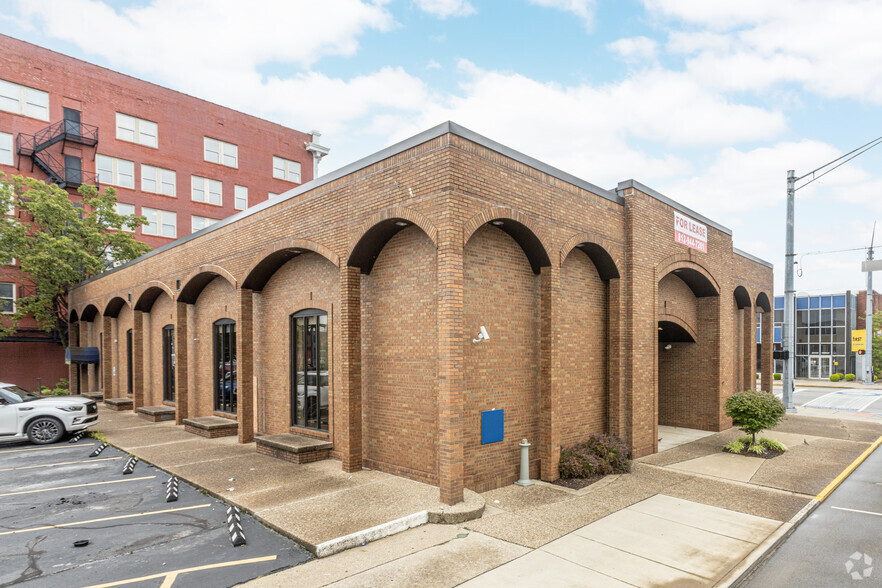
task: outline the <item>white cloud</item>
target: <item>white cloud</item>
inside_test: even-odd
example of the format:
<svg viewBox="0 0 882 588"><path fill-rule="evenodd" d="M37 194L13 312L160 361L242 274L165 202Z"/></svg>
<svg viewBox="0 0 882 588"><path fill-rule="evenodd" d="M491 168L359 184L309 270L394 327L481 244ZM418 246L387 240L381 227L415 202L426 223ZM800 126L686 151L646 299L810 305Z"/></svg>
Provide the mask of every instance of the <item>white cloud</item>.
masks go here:
<svg viewBox="0 0 882 588"><path fill-rule="evenodd" d="M530 3L539 6L553 8L572 13L583 20L586 28L590 28L593 24L596 0L529 0Z"/></svg>
<svg viewBox="0 0 882 588"><path fill-rule="evenodd" d="M644 36L637 36L639 37L623 38L608 44L607 47L610 51L616 54L624 61L630 63L635 63L645 61L651 61L655 59L657 55L658 45L656 41Z"/></svg>
<svg viewBox="0 0 882 588"><path fill-rule="evenodd" d="M878 40L878 23L882 22L882 4L875 0L842 0L834 3L818 0L744 0L740 2L708 2L701 0L644 0L647 9L661 20L670 23L673 29L668 46L669 50L687 55L686 68L690 74L712 85L731 90L764 91L776 84L793 84L825 98L850 98L882 104L882 70L878 66L882 58L882 44ZM677 30L683 25L695 30Z"/></svg>
<svg viewBox="0 0 882 588"><path fill-rule="evenodd" d="M441 69L442 69L442 67L440 63L433 59L429 61L425 67L426 70Z"/></svg>
<svg viewBox="0 0 882 588"><path fill-rule="evenodd" d="M422 10L436 17L443 19L450 17L462 17L471 15L476 13L476 10L468 0L413 0L416 5Z"/></svg>

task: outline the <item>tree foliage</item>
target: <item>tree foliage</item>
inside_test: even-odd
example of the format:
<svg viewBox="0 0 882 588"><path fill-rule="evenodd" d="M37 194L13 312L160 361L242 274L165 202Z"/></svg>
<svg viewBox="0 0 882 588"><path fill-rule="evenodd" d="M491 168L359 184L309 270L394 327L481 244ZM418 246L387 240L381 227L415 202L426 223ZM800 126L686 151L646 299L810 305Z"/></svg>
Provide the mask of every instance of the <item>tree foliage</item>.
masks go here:
<svg viewBox="0 0 882 588"><path fill-rule="evenodd" d="M749 390L742 392L735 393L726 400L725 405L726 415L733 419L733 424L747 434L752 436L753 444L756 444L756 434L765 429L771 428L777 425L786 413L783 403L772 394L768 392Z"/></svg>
<svg viewBox="0 0 882 588"><path fill-rule="evenodd" d="M62 344L67 345L67 301L69 288L120 263L134 259L150 250L148 246L135 240L134 235L122 228L133 230L147 221L144 217L117 214L115 189L109 187L100 192L95 186L82 185L79 189L79 202L73 202L68 192L54 184L19 176L9 177L0 172L0 211L15 211L13 216L0 217L0 247L0 260L16 259L21 268L25 295L17 298L15 314L0 315L0 338L12 335L18 328L20 321L29 314L33 315L41 329L54 334Z"/></svg>
<svg viewBox="0 0 882 588"><path fill-rule="evenodd" d="M876 377L882 375L882 311L873 312L872 322L873 328L872 351L872 359L873 373Z"/></svg>

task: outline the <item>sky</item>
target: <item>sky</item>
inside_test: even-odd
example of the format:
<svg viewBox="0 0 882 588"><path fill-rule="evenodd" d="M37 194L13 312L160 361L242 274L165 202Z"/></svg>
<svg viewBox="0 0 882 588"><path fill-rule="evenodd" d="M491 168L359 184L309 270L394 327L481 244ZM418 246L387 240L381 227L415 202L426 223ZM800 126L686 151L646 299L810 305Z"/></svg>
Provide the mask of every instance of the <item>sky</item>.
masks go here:
<svg viewBox="0 0 882 588"><path fill-rule="evenodd" d="M734 231L734 246L775 264L775 294L783 294L787 169L800 177L882 135L882 3L877 0L716 0L253 0L0 0L0 32L8 35L306 132L317 129L331 152L319 165L322 175L448 119L596 185L612 189L622 180L635 179ZM796 192L797 292L817 293L864 289L867 277L860 270L876 219L882 222L882 145Z"/></svg>

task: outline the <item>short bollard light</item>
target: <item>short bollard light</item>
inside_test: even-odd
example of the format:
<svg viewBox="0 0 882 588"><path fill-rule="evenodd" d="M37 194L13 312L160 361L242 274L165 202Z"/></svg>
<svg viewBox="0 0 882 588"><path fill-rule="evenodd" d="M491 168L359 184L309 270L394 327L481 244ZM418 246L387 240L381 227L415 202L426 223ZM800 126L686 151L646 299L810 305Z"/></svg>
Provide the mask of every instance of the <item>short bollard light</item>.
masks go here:
<svg viewBox="0 0 882 588"><path fill-rule="evenodd" d="M527 439L523 439L519 445L521 449L520 460L520 479L514 484L525 487L533 485L535 483L529 479L529 452L530 444Z"/></svg>

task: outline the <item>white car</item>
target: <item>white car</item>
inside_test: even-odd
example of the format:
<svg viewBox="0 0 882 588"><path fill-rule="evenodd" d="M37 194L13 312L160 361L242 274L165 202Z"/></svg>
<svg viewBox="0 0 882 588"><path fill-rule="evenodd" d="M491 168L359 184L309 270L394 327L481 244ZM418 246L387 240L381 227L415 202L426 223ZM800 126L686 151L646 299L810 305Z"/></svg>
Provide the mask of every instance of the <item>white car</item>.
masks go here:
<svg viewBox="0 0 882 588"><path fill-rule="evenodd" d="M66 433L76 433L98 422L97 403L90 399L76 396L54 397L40 397L29 393L16 385L0 383L0 439L27 436L34 444L47 444L56 442L63 438Z"/></svg>

